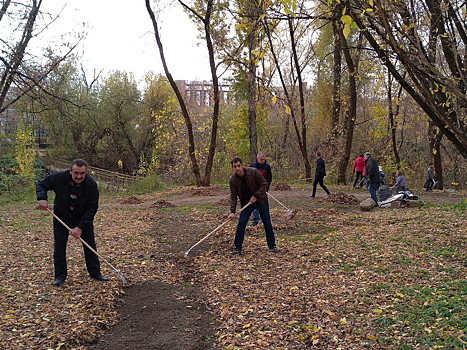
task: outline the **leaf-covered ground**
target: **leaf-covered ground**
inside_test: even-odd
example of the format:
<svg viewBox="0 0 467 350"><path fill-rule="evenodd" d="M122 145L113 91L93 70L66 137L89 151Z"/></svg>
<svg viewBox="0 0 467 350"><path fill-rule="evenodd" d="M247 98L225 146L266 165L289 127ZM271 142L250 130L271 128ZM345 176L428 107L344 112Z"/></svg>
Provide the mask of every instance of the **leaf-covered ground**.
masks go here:
<svg viewBox="0 0 467 350"><path fill-rule="evenodd" d="M365 191L332 188L333 196L325 198L319 190L317 198L309 199L309 189L296 185L289 191L275 191L273 195L289 208L299 210L295 218L287 221L287 211L274 201L270 201L279 254L270 254L266 246L262 225L248 228L242 256L229 256L236 223L228 223L194 249L186 260L182 255L188 248L225 221L228 210L228 187L218 186L207 189L183 188L142 196L102 196L101 207L96 218L96 238L99 252L123 273L132 285L124 288L117 275L102 262L102 270L112 281L100 284L89 278L85 270L82 249L73 239L68 246L69 276L61 288L52 288L53 273L51 219L49 214L35 209L34 202L3 205L0 217L1 270L0 299L0 348L5 349L362 349L467 349L467 222L465 196L442 193L416 193L428 204L421 208L382 208L363 213L349 198L349 194L361 200L369 196Z"/></svg>

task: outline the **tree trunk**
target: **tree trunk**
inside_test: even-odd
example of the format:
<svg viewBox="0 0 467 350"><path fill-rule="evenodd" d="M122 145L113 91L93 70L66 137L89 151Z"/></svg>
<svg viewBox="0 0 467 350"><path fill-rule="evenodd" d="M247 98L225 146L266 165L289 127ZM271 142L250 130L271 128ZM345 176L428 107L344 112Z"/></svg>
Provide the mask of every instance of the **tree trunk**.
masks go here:
<svg viewBox="0 0 467 350"><path fill-rule="evenodd" d="M391 132L391 143L395 160L395 163L398 170L401 161L397 144L396 131L397 133L397 123L395 119L395 116L393 108L392 87L392 77L388 72L388 89L387 87L388 95L388 113L389 125Z"/></svg>
<svg viewBox="0 0 467 350"><path fill-rule="evenodd" d="M435 177L436 185L435 184L436 189L444 190L443 173L441 154L441 142L443 135L431 120L428 128L428 133L430 149L430 157L434 166Z"/></svg>
<svg viewBox="0 0 467 350"><path fill-rule="evenodd" d="M334 42L333 59L333 107L331 121L331 144L335 145L335 141L339 139L338 138L339 130L338 130L341 111L341 91L342 69L341 43L337 21L332 21L332 25L334 37L333 44Z"/></svg>
<svg viewBox="0 0 467 350"><path fill-rule="evenodd" d="M251 163L255 160L258 153L257 138L257 110L256 106L257 102L256 75L256 68L255 59L251 51L254 50L254 38L250 38L249 47L249 60L247 78L248 76L248 111L249 133L249 139L250 147L249 154Z"/></svg>
<svg viewBox="0 0 467 350"><path fill-rule="evenodd" d="M345 134L344 148L341 154L338 169L338 178L337 180L338 184L346 184L346 174L349 163L350 157L357 114L357 86L355 77L358 67L362 36L360 36L357 48L357 55L355 60L352 58L347 40L344 36L341 27L338 31L347 67L349 83L349 107L346 113L346 117L344 120L344 136Z"/></svg>

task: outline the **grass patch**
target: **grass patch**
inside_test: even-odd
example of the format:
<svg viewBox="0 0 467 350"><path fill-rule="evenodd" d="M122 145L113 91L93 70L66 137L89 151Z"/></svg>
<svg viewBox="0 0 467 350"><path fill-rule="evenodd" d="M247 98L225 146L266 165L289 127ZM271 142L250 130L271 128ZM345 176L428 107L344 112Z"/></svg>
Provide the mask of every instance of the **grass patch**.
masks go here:
<svg viewBox="0 0 467 350"><path fill-rule="evenodd" d="M398 349L409 348L416 345L423 348L454 349L465 349L467 338L467 287L467 281L458 280L430 287L416 285L401 289L399 293L395 293L396 298L392 301L395 305L390 309L384 311L374 322L380 332L379 337L382 342L387 343L395 336L399 334L401 338ZM386 293L390 290L390 286L384 286Z"/></svg>

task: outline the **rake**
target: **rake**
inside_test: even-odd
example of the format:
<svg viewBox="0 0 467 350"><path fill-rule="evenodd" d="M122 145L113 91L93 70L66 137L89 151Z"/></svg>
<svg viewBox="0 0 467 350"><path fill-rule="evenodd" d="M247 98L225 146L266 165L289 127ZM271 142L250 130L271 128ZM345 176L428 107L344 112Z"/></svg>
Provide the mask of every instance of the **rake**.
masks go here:
<svg viewBox="0 0 467 350"><path fill-rule="evenodd" d="M86 242L80 237L81 238L79 238L82 243L83 244L96 255L103 261L109 265L118 275L122 281L125 286L129 284L123 274L106 260L95 250ZM47 211L54 216L54 218L62 224L67 230L71 232L72 230L69 226L56 215L53 211L48 208L47 207Z"/></svg>
<svg viewBox="0 0 467 350"><path fill-rule="evenodd" d="M287 217L288 219L292 219L296 214L296 210L294 209L288 208L272 195L268 192L266 192L268 196L269 196L275 200L278 203L285 209L287 210Z"/></svg>
<svg viewBox="0 0 467 350"><path fill-rule="evenodd" d="M211 235L222 227L229 222L233 220L229 219L227 220L217 227L203 238L191 247L184 253L184 257L187 258L190 251L199 244L206 239ZM237 212L236 215L240 213L247 207L252 203L249 202Z"/></svg>

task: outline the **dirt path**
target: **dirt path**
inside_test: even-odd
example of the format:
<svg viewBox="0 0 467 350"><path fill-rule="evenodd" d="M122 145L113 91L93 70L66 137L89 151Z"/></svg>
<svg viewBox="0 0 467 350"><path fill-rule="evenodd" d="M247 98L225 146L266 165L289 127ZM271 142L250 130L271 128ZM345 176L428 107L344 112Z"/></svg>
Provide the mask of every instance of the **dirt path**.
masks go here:
<svg viewBox="0 0 467 350"><path fill-rule="evenodd" d="M153 231L149 232L155 239L165 243L151 258L177 269L179 277L174 283L165 283L159 280L133 285L125 290L126 295L117 310L121 317L120 321L94 344L87 348L94 350L107 350L130 349L134 350L191 349L215 349L216 322L209 305L205 305L202 290L196 279L197 272L190 260L182 257L184 251L196 242L201 232L207 233L221 223L217 218L228 211L228 190L225 186L206 189L187 188L174 195L167 193L160 203L161 207L158 211L158 219ZM319 205L339 207L337 203L325 203L326 198L323 191L319 189L316 198L311 200L309 188L302 188L289 191L271 191L277 199L290 208L301 210L308 210ZM455 202L461 198L453 194L438 192L418 194L422 200L434 203ZM186 219L187 214L182 207L193 208L202 206L210 208L211 217L195 222ZM342 190L352 195L360 201L368 197L368 192L356 190ZM135 212L146 209L149 202L143 200L135 204ZM271 200L271 208L280 208L279 204ZM173 204L177 209L164 208L164 204ZM204 211L199 215L206 215Z"/></svg>

